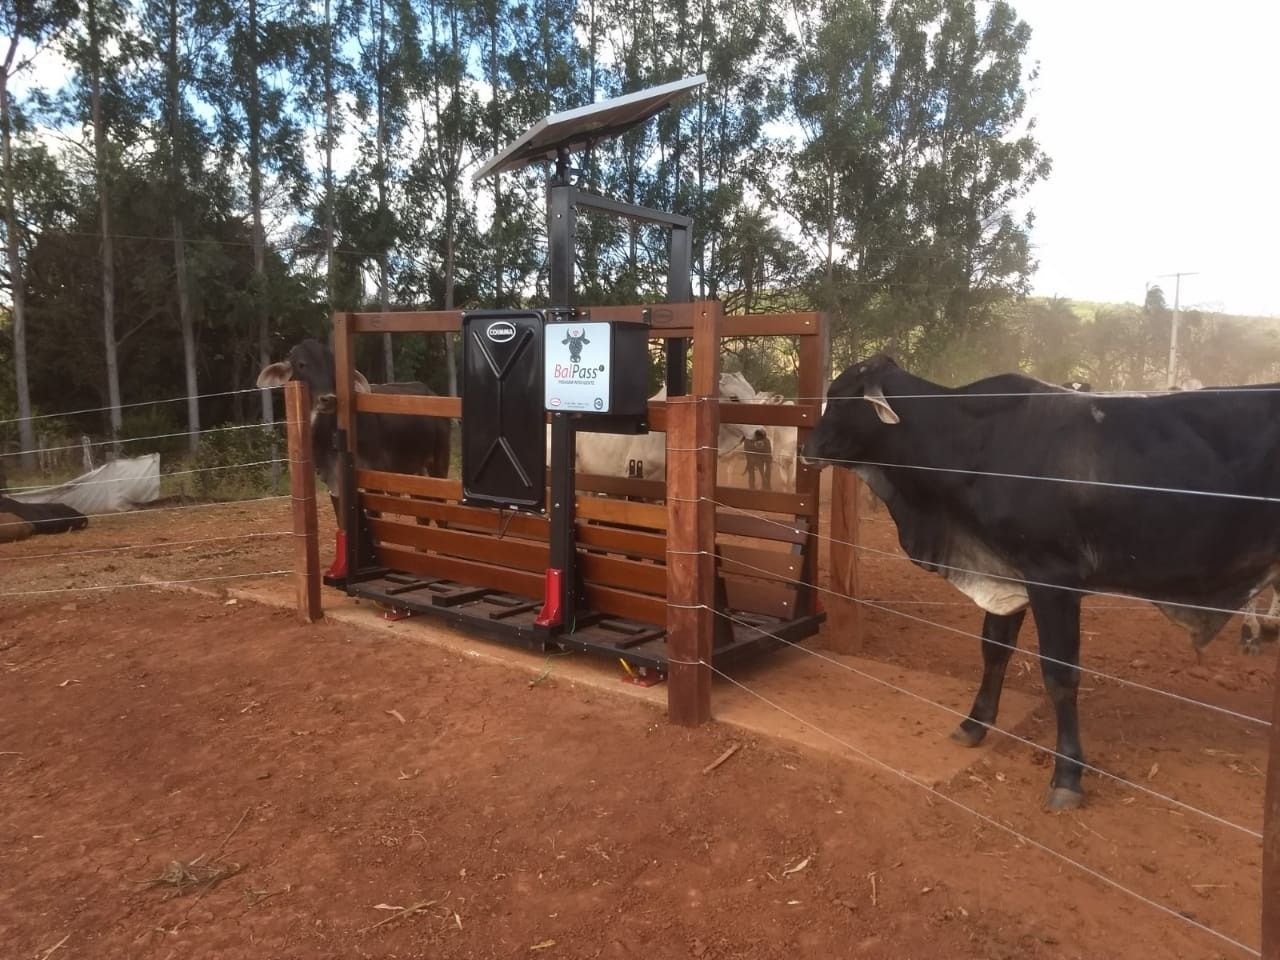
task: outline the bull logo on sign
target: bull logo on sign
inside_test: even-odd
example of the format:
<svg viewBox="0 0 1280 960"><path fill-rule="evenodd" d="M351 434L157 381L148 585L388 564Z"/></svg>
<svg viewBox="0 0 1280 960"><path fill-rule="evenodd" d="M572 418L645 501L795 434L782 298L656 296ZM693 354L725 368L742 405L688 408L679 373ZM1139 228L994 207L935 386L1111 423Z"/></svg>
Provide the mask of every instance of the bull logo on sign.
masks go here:
<svg viewBox="0 0 1280 960"><path fill-rule="evenodd" d="M571 363L576 364L580 362L583 345L587 345L591 342L585 337L585 331L581 330L575 331L571 329L561 344L568 345L570 354Z"/></svg>

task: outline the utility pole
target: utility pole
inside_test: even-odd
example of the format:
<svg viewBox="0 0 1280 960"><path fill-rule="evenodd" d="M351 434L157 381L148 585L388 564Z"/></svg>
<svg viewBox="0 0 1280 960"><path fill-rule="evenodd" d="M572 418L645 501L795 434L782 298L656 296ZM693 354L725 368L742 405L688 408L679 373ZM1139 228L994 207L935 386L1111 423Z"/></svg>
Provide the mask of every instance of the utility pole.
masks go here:
<svg viewBox="0 0 1280 960"><path fill-rule="evenodd" d="M1178 332L1180 317L1180 282L1182 277L1196 275L1198 272L1183 271L1161 276L1166 277L1171 276L1175 278L1175 299L1172 316L1170 347L1167 378L1167 389L1172 389L1175 385L1177 366L1177 354Z"/></svg>

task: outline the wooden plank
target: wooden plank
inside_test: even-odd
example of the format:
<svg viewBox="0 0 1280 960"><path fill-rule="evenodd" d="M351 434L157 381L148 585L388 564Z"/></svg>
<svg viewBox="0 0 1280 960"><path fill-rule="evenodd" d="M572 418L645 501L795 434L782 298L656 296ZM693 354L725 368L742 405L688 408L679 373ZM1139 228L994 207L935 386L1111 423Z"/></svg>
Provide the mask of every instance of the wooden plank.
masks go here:
<svg viewBox="0 0 1280 960"><path fill-rule="evenodd" d="M716 487L714 495L717 502L723 505L747 511L796 515L812 517L817 515L817 498L783 491L752 490L735 487Z"/></svg>
<svg viewBox="0 0 1280 960"><path fill-rule="evenodd" d="M695 313L701 309L701 303L660 303L662 304L586 306L592 322L609 320L629 322L645 322L646 316L652 329L659 330L692 330Z"/></svg>
<svg viewBox="0 0 1280 960"><path fill-rule="evenodd" d="M461 310L445 311L409 311L348 313L344 315L355 333L364 333L456 332L461 330Z"/></svg>
<svg viewBox="0 0 1280 960"><path fill-rule="evenodd" d="M802 312L801 313L736 315L726 316L722 336L726 338L733 337L783 336L818 336L821 326L818 313Z"/></svg>
<svg viewBox="0 0 1280 960"><path fill-rule="evenodd" d="M666 539L661 535L645 532L608 527L593 523L584 523L580 522L577 527L577 542L581 546L606 550L626 555L665 561L666 557Z"/></svg>
<svg viewBox="0 0 1280 960"><path fill-rule="evenodd" d="M459 418L461 414L461 399L457 397L449 397L403 394L366 393L357 395L355 399L356 408L359 412L389 414L425 416L443 418Z"/></svg>
<svg viewBox="0 0 1280 960"><path fill-rule="evenodd" d="M657 564L611 557L578 550L578 561L585 582L626 589L633 592L666 597L668 579L666 566Z"/></svg>
<svg viewBox="0 0 1280 960"><path fill-rule="evenodd" d="M829 594L824 594L823 603L829 613L831 629L824 631L825 647L836 652L853 654L860 651L861 606L854 598L859 597L856 544L859 525L858 508L860 482L852 471L834 466L831 470L831 528L829 548L828 577Z"/></svg>
<svg viewBox="0 0 1280 960"><path fill-rule="evenodd" d="M442 478L434 478L417 475L393 473L369 470L356 470L356 485L362 490L370 490L387 493L402 493L416 496L458 500L461 496L461 480Z"/></svg>
<svg viewBox="0 0 1280 960"><path fill-rule="evenodd" d="M720 405L720 418L722 422L739 424L808 427L815 426L820 415L818 403L774 404L763 404L722 401Z"/></svg>
<svg viewBox="0 0 1280 960"><path fill-rule="evenodd" d="M808 538L808 523L803 520L793 522L787 518L772 519L745 515L729 511L721 511L716 514L717 531L722 534L768 540L793 544L803 544Z"/></svg>
<svg viewBox="0 0 1280 960"><path fill-rule="evenodd" d="M665 401L649 401L648 424L650 432L666 433L667 422Z"/></svg>
<svg viewBox="0 0 1280 960"><path fill-rule="evenodd" d="M643 528L649 530L666 530L668 519L667 508L661 505L624 501L603 497L587 495L576 497L576 514L579 519L602 521Z"/></svg>
<svg viewBox="0 0 1280 960"><path fill-rule="evenodd" d="M318 549L318 538L312 434L310 427L311 402L309 389L304 381L290 381L285 386L285 399L294 550L294 573L298 614L303 623L313 623L323 618L320 593L321 579Z"/></svg>
<svg viewBox="0 0 1280 960"><path fill-rule="evenodd" d="M735 544L721 543L716 547L720 555L722 572L748 577L754 577L766 580L772 578L784 581L799 581L802 571L800 558L790 551L769 550Z"/></svg>
<svg viewBox="0 0 1280 960"><path fill-rule="evenodd" d="M693 376L689 391L695 396L718 398L720 391L721 364L720 359L720 338L723 322L723 305L717 301L704 301L700 312L694 313L693 360ZM718 429L718 422L713 425L710 442L714 444Z"/></svg>
<svg viewBox="0 0 1280 960"><path fill-rule="evenodd" d="M708 496L714 491L716 466L714 445L717 428L717 404L705 396L673 397L668 400L668 540L668 717L673 723L690 726L710 720L711 663L715 628L716 577L715 572L715 510ZM712 340L712 354L707 354L707 343L717 317L711 323L701 322L695 346L695 389L718 385L719 352L718 341Z"/></svg>
<svg viewBox="0 0 1280 960"><path fill-rule="evenodd" d="M725 575L724 580L728 606L733 610L768 615L784 620L793 620L796 616L798 590L797 586Z"/></svg>
<svg viewBox="0 0 1280 960"><path fill-rule="evenodd" d="M547 540L549 535L547 518L538 515L522 513L512 514L508 512L501 515L496 510L435 500L370 493L362 493L362 503L366 509L385 514L393 514L437 521L484 531L535 540Z"/></svg>
<svg viewBox="0 0 1280 960"><path fill-rule="evenodd" d="M667 609L666 600L659 597L642 595L623 590L598 585L588 584L584 587L588 607L592 610L645 623L661 626L667 623Z"/></svg>
<svg viewBox="0 0 1280 960"><path fill-rule="evenodd" d="M666 485L664 481L634 479L613 476L579 473L575 475L575 487L580 492L592 492L624 497L629 496L655 500L666 499Z"/></svg>
<svg viewBox="0 0 1280 960"><path fill-rule="evenodd" d="M452 557L427 554L392 546L381 546L377 551L379 563L387 568L504 591L535 599L543 597L544 575Z"/></svg>
<svg viewBox="0 0 1280 960"><path fill-rule="evenodd" d="M808 398L824 397L830 374L830 334L828 318L825 314L820 314L819 336L802 338L799 343L798 396ZM817 518L817 507L820 497L820 472L796 459L794 487L796 494L807 499L815 506L810 516ZM819 545L816 521L810 529L811 536L801 549L804 565L804 581L809 584L817 584ZM798 615L806 616L815 613L818 607L818 593L810 586L802 592ZM815 424L797 429L797 458L805 447Z"/></svg>
<svg viewBox="0 0 1280 960"><path fill-rule="evenodd" d="M542 573L548 567L548 547L543 543L509 538L500 540L492 536L433 526L427 526L370 518L368 524L371 533L378 543L433 551L440 554L538 573Z"/></svg>

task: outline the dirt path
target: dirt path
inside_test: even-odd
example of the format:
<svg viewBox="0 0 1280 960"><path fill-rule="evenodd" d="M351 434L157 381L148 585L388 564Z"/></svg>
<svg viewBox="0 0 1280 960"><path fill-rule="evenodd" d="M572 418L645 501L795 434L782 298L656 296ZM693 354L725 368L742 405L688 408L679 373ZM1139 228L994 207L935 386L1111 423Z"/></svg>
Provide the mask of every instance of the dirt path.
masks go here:
<svg viewBox="0 0 1280 960"><path fill-rule="evenodd" d="M828 957L1192 957L1240 955L896 778L843 755L791 749L720 726L689 733L665 726L660 711L551 676L542 681L411 641L335 623L307 629L265 607L138 588L81 595L13 593L254 573L289 566L287 539L209 540L286 529L286 505L276 502L106 520L80 535L0 546L0 882L0 939L11 957L37 957L68 936L54 957ZM1099 776L1089 777L1090 805L1080 813L1048 818L1035 808L1049 772L1033 748L994 737L941 792L1222 932L1256 945L1260 846L1256 840ZM1260 825L1264 729L1094 677L1082 696L1083 732L1090 762L1256 830ZM1150 609L1097 599L1086 618L1085 665L1261 717L1269 713L1274 652L1252 661L1221 640L1199 668L1181 635ZM801 716L891 717L896 736L876 746L893 765L942 748L954 718L798 653L738 674ZM890 613L867 613L862 659L917 677L931 696L978 676L977 642ZM863 595L938 624L973 632L981 618L940 580L890 560L863 564ZM143 882L199 855L240 873L180 898ZM1053 725L1041 707L1013 731L1051 745ZM1038 699L1039 679L1026 658L1009 686ZM867 521L864 543L893 551L890 528ZM748 744L711 775L700 772L732 742ZM400 908L431 901L420 911L368 929Z"/></svg>

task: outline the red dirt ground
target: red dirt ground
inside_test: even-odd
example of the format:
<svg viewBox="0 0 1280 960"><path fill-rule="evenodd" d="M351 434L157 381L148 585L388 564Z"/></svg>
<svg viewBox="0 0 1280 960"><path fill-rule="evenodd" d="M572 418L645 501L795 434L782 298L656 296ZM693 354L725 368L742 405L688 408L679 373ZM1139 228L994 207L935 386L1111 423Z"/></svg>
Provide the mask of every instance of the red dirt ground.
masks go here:
<svg viewBox="0 0 1280 960"><path fill-rule="evenodd" d="M717 726L691 732L669 728L655 709L550 677L532 687L526 675L334 623L302 628L284 611L142 587L81 594L37 591L261 573L290 566L287 536L178 545L182 541L288 530L287 501L101 519L83 533L0 546L0 940L8 957L64 957L1089 957L1235 957L1241 954L893 776L845 756L812 753ZM1082 812L1047 817L1036 808L1049 771L1033 748L992 735L967 770L939 787L943 793L1225 934L1257 946L1259 842L1097 774L1087 777L1090 803ZM1082 692L1082 729L1090 762L1255 830L1260 829L1266 728L1092 677ZM1151 608L1096 598L1086 614L1085 666L1259 717L1269 717L1275 653L1244 659L1228 631L1198 668L1184 636ZM976 641L886 612L866 610L861 657L976 682L980 667ZM981 616L945 583L902 562L864 557L861 594L935 623L973 633ZM873 703L886 693L833 667L828 688L787 687L785 672L770 679L790 710ZM219 884L175 898L145 881L197 856L242 870ZM920 750L938 750L954 719L923 703L914 706ZM897 550L885 514L865 515L861 540L877 550ZM1051 745L1054 725L1043 707L1014 732ZM1039 694L1036 670L1013 668L1009 687ZM701 772L730 742L748 745L711 774ZM768 661L738 674L749 683L771 670ZM377 908L429 904L408 917ZM138 549L70 556L128 544Z"/></svg>

